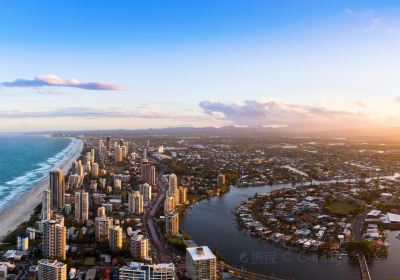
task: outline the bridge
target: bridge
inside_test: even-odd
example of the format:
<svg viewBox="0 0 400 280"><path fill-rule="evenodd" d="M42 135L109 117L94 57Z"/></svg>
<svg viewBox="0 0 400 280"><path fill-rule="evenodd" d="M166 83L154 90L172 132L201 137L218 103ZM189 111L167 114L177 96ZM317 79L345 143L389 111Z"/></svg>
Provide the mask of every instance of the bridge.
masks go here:
<svg viewBox="0 0 400 280"><path fill-rule="evenodd" d="M258 273L240 268L234 266L223 262L218 260L217 267L220 272L227 271L235 277L240 279L253 280L292 280L292 278L283 278L277 277L273 275L269 275Z"/></svg>
<svg viewBox="0 0 400 280"><path fill-rule="evenodd" d="M360 267L361 276L361 280L370 280L372 279L370 275L369 268L368 270L368 265L366 261L365 255L363 254L359 254L357 255Z"/></svg>

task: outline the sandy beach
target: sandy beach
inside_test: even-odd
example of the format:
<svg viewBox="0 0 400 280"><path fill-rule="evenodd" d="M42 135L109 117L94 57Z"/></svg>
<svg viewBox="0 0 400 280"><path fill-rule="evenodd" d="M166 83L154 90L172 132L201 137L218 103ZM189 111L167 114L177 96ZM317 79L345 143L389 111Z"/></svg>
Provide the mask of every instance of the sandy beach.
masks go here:
<svg viewBox="0 0 400 280"><path fill-rule="evenodd" d="M49 178L48 176L36 184L32 189L32 190L23 195L20 200L16 202L0 214L0 241L9 233L17 228L18 225L28 220L32 214L34 209L37 205L41 203L42 198L42 194L45 189L49 187ZM71 157L65 159L56 166L63 170L65 174L69 171L73 162L80 157L83 147L83 141L80 140L76 148Z"/></svg>

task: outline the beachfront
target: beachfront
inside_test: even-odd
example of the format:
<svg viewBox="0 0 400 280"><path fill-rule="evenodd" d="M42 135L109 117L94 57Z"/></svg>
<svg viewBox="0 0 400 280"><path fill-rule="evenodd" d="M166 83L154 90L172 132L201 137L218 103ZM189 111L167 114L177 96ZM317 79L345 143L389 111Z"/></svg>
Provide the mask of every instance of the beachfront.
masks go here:
<svg viewBox="0 0 400 280"><path fill-rule="evenodd" d="M32 190L23 195L19 200L5 210L0 214L0 241L3 240L6 235L16 229L18 225L28 220L32 214L35 207L41 203L42 194L45 189L49 187L49 177L47 176L35 185ZM79 141L76 146L74 151L70 157L65 159L56 166L62 169L66 174L74 161L80 157L84 145L82 140L77 140Z"/></svg>

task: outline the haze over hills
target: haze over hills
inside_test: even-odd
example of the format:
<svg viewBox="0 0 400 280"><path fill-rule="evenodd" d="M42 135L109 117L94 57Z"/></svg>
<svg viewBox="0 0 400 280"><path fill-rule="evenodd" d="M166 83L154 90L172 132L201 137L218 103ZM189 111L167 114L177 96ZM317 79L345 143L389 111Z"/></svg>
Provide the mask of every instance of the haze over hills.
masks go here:
<svg viewBox="0 0 400 280"><path fill-rule="evenodd" d="M202 137L211 136L209 137L224 136L249 137L266 137L270 136L305 137L339 138L370 138L377 139L381 138L388 139L392 138L395 139L400 137L400 128L397 127L389 129L372 129L369 131L364 131L355 129L329 130L318 130L312 131L299 128L277 127L279 128L251 127L245 127L225 126L223 127L174 127L160 128L138 129L119 129L89 130L75 131L71 130L65 131L50 131L36 132L32 134L51 134L55 135L60 134L76 134L97 135L109 135L113 136L117 135L144 136L158 136Z"/></svg>

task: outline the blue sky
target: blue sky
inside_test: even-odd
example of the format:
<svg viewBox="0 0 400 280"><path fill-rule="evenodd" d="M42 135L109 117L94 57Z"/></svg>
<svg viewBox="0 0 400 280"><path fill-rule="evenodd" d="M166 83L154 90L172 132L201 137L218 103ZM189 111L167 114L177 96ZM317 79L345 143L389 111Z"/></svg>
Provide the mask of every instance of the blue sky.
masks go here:
<svg viewBox="0 0 400 280"><path fill-rule="evenodd" d="M197 126L244 125L285 126L298 125L336 128L344 123L360 126L370 123L391 126L400 123L397 113L399 105L400 83L398 78L400 57L400 4L393 1L185 1L0 1L0 131L31 131L47 129L83 129L160 127L190 125Z"/></svg>

